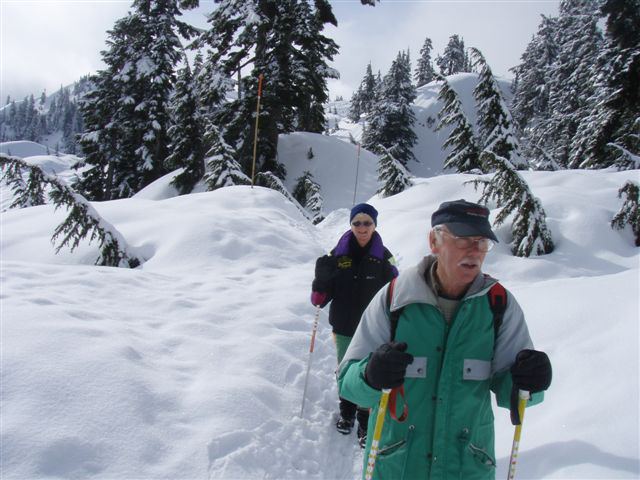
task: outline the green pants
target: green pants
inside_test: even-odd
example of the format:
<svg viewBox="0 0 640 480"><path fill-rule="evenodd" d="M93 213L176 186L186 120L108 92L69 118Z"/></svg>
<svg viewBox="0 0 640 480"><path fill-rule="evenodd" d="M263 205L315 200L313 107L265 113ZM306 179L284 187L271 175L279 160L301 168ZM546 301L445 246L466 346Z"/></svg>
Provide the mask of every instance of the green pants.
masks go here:
<svg viewBox="0 0 640 480"><path fill-rule="evenodd" d="M352 339L352 337L345 336L333 333L334 340L336 347L338 364L341 362Z"/></svg>

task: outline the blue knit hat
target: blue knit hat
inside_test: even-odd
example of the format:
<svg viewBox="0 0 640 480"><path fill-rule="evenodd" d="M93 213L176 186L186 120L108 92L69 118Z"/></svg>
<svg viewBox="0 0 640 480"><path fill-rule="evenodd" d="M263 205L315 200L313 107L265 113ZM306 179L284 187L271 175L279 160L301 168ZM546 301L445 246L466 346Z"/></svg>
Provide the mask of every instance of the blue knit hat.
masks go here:
<svg viewBox="0 0 640 480"><path fill-rule="evenodd" d="M356 215L362 213L367 215L371 217L375 225L377 225L377 221L378 211L372 206L366 203L361 203L356 205L351 209L350 218L350 223Z"/></svg>

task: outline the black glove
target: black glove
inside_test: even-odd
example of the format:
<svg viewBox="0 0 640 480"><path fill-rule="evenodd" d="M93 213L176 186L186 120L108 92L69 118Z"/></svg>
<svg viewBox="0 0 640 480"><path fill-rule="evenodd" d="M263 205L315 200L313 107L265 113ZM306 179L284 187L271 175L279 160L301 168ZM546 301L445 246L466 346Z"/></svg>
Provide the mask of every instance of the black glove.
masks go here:
<svg viewBox="0 0 640 480"><path fill-rule="evenodd" d="M517 354L515 363L511 366L511 371L513 386L511 394L510 405L511 420L513 425L520 425L520 419L518 409L519 396L517 391L522 390L534 393L547 390L551 383L552 377L552 370L550 360L544 352L527 349L521 351Z"/></svg>
<svg viewBox="0 0 640 480"><path fill-rule="evenodd" d="M318 292L327 292L330 288L331 283L337 273L337 266L336 257L325 255L318 258L316 262L315 271L315 278L313 282L312 289Z"/></svg>
<svg viewBox="0 0 640 480"><path fill-rule="evenodd" d="M515 362L511 368L512 380L515 387L520 390L524 390L533 393L547 390L551 383L552 377L552 370L550 361L548 357L544 352L526 349L521 351L517 354Z"/></svg>
<svg viewBox="0 0 640 480"><path fill-rule="evenodd" d="M391 342L380 345L378 348L371 356L368 362L365 372L365 381L372 387L379 390L398 387L403 384L407 366L413 362L413 356L406 352L407 344L403 342Z"/></svg>

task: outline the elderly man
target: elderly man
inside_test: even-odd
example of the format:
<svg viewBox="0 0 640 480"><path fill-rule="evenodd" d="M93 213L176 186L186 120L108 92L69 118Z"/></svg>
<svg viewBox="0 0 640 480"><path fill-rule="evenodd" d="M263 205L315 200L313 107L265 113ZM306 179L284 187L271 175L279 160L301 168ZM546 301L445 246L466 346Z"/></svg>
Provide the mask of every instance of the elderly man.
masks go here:
<svg viewBox="0 0 640 480"><path fill-rule="evenodd" d="M440 480L458 479L470 480L495 479L494 430L490 393L494 391L499 405L517 411L517 391L524 390L532 393L529 404L539 403L551 380L551 365L545 353L534 350L521 308L511 293L500 287L497 281L480 271L485 257L497 240L490 227L488 209L476 204L460 200L443 203L433 214L429 242L432 253L415 266L401 273L392 286L381 289L366 309L358 328L339 368L340 396L373 410L369 426L372 432L382 389L395 389L399 394L387 413L373 478ZM404 406L408 407L406 420L398 421ZM367 439L365 462L372 442Z"/></svg>

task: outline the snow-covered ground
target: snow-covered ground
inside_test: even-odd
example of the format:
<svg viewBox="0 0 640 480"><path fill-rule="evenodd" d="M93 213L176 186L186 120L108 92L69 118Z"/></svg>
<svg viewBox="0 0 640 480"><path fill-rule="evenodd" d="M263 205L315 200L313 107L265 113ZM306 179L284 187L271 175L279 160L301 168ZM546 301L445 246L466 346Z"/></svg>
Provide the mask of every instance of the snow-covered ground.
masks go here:
<svg viewBox="0 0 640 480"><path fill-rule="evenodd" d="M57 256L49 238L66 213L48 205L0 213L0 479L66 478L71 479L351 479L359 477L363 457L354 437L337 434L333 425L337 404L335 353L325 311L321 312L304 416L299 418L315 310L308 302L315 258L330 249L347 227L357 173L356 201L370 200L379 210L379 231L403 270L429 252L426 239L431 214L442 201L461 198L477 200L481 194L465 183L474 175L440 175L443 156L437 138L444 133L417 126L422 163L411 168L419 176L410 190L386 199L376 198L376 157L354 145L348 137L358 138L360 126L344 121L345 107L336 115L342 128L333 137L298 132L281 138L279 157L289 172L286 184L290 189L305 170L310 170L321 186L327 218L316 227L278 193L261 188L237 187L176 197L167 175L131 199L92 204L99 213L119 230L146 261L136 270L96 267L97 246L83 244L73 254L63 249ZM628 178L640 182L640 172L589 171L523 172L534 194L541 199L557 249L551 255L526 259L509 254L509 225L496 229L501 242L488 256L484 268L514 292L525 311L536 347L548 352L554 365L554 381L544 403L526 412L517 479L597 479L640 478L639 376L640 256L629 230L613 231L608 224L621 205L616 192ZM74 158L47 156L40 145L12 144L12 153L70 180ZM505 410L496 411L498 478L505 478L513 430ZM423 87L415 105L419 122L438 112L433 85ZM463 74L451 82L468 103L473 83ZM2 186L2 211L12 195Z"/></svg>
<svg viewBox="0 0 640 480"><path fill-rule="evenodd" d="M330 249L348 224L348 208L336 210L316 228L278 193L261 188L235 187L162 200L132 199L93 204L147 259L137 270L92 267L96 247L84 245L76 252L55 255L49 237L65 214L48 205L3 213L1 242L2 360L2 478L271 479L352 479L358 477L362 459L354 436L341 436L333 427L336 399L334 350L324 311L321 316L304 417L299 417L314 310L308 301L315 257ZM557 249L550 255L528 259L513 258L508 252L508 227L497 229L502 242L488 257L485 270L497 276L516 294L524 309L537 347L549 353L554 365L554 382L544 404L527 412L517 477L533 479L591 479L636 478L640 475L638 445L638 328L639 256L630 231L612 231L608 223L621 204L616 191L629 177L638 180L638 172L570 171L523 174L545 207ZM442 200L460 198L476 200L480 194L464 183L468 175L448 175L418 180L416 186L397 196L370 200L380 211L379 230L404 269L428 252L426 239L430 215ZM498 478L505 477L512 432L506 410L497 411ZM352 194L327 185L324 189L345 207L351 206ZM322 158L322 146L312 146Z"/></svg>

